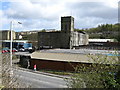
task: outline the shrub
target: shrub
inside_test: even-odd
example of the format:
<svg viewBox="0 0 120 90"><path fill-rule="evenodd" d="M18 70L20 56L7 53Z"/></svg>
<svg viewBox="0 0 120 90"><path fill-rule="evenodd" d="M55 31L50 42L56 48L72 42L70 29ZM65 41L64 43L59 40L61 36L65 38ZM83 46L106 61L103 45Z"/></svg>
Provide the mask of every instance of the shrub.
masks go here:
<svg viewBox="0 0 120 90"><path fill-rule="evenodd" d="M71 79L67 79L68 85L68 87L75 88L120 88L120 74L119 67L120 69L119 64L119 58L118 56L114 56L98 55L88 55L90 63L91 62L92 62L94 63L90 64L87 66L81 65L83 66L78 65L78 66L73 68L75 68L75 71L70 78Z"/></svg>

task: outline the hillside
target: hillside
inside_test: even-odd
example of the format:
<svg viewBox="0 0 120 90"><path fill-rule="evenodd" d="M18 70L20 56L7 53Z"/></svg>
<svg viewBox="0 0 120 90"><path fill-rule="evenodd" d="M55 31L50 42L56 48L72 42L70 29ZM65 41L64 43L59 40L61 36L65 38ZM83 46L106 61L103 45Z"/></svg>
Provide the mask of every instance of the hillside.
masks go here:
<svg viewBox="0 0 120 90"><path fill-rule="evenodd" d="M97 25L99 26L95 28L85 29L79 30L81 29L76 29L74 30L78 31L81 30L79 31L84 31L88 33L89 34L89 38L93 39L91 38L105 39L118 39L116 40L120 41L120 30L119 32L120 28L120 23L115 24L114 25L112 24L107 24Z"/></svg>

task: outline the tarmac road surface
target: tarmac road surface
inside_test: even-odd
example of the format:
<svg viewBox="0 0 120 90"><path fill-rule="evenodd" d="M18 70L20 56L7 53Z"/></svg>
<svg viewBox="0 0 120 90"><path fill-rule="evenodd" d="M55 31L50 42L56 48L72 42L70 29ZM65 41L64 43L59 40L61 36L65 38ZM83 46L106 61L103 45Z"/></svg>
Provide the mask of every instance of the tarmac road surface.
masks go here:
<svg viewBox="0 0 120 90"><path fill-rule="evenodd" d="M51 76L49 75L39 74L34 72L36 71L31 72L22 70L18 69L20 70L15 70L14 73L17 78L17 80L20 84L22 89L23 88L27 88L25 87L32 88L67 88L67 86L65 80L63 78Z"/></svg>

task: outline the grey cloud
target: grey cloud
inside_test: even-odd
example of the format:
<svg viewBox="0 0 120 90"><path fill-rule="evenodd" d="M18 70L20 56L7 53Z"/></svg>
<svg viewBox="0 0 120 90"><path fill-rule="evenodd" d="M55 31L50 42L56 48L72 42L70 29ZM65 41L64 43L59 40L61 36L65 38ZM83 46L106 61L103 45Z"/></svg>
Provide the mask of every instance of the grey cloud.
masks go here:
<svg viewBox="0 0 120 90"><path fill-rule="evenodd" d="M45 5L41 3L40 4L36 3L38 4L28 3L28 5L24 5L26 4L22 2L14 2L12 3L11 4L11 8L8 9L8 10L5 11L6 16L10 18L11 17L17 19L17 18L22 19L44 19L49 21L50 20L55 20L58 19L54 16L58 13L48 13L46 12L50 12L46 10L46 6ZM10 12L9 13L9 9L12 11ZM15 13L13 13L11 14L11 12L13 12Z"/></svg>
<svg viewBox="0 0 120 90"><path fill-rule="evenodd" d="M118 14L117 9L118 8L112 8L105 5L104 3L100 2L82 2L78 3L72 3L68 5L69 9L70 7L72 11L76 13L77 12L79 16L84 17L97 17L107 19L112 19L117 18L117 12Z"/></svg>
<svg viewBox="0 0 120 90"><path fill-rule="evenodd" d="M64 16L65 14L68 15L72 15L75 19L75 28L86 28L93 27L101 23L113 23L117 21L117 8L113 8L105 5L104 3L96 2L83 2L67 3L69 2L62 4L59 0L55 2L47 2L47 0L39 2L27 2L28 4L21 2L16 3L12 2L10 8L12 11L10 12L6 10L5 14L8 18L19 19L23 20L23 26L26 30L26 28L37 29L45 28L50 29L48 28L60 29L60 19L61 15ZM59 6L61 8L59 8L52 7L55 8L55 9L50 11L49 7L50 8L55 4Z"/></svg>
<svg viewBox="0 0 120 90"><path fill-rule="evenodd" d="M99 7L103 7L104 4L99 2L76 2L74 3L69 3L68 6L74 8L74 9L83 8L83 9L86 8L92 8Z"/></svg>
<svg viewBox="0 0 120 90"><path fill-rule="evenodd" d="M23 25L24 28L27 29L31 28L31 30L34 29L39 29L37 30L42 29L59 29L59 24L61 24L57 21L50 21L38 19L38 20L33 19L31 20L24 20L22 25Z"/></svg>

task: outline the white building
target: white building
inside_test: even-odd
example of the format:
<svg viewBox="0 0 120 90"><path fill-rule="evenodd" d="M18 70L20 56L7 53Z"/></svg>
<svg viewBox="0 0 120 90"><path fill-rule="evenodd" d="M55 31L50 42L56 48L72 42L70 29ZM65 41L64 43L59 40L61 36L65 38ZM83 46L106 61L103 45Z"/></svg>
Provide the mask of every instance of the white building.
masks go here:
<svg viewBox="0 0 120 90"><path fill-rule="evenodd" d="M75 31L77 32L72 32L71 35L71 44L73 47L76 46L84 45L88 45L88 41L89 35L84 32L79 32Z"/></svg>

